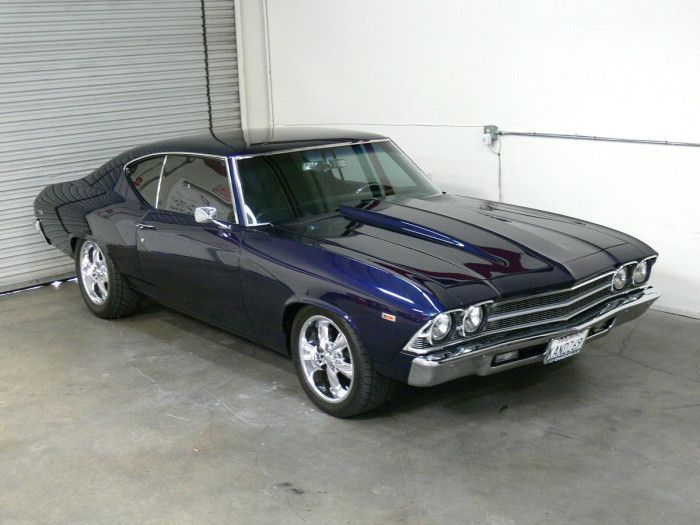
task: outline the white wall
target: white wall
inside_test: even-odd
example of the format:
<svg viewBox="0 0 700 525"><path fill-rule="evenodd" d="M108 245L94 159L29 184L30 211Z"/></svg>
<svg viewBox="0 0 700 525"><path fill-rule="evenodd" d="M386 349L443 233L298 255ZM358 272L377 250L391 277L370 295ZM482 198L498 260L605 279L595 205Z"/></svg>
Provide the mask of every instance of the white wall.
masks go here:
<svg viewBox="0 0 700 525"><path fill-rule="evenodd" d="M353 129L377 130L393 137L446 191L498 199L496 157L480 144L481 126L494 123L504 130L553 132L700 142L700 3L691 1L591 0L586 2L553 0L522 2L459 0L430 1L308 0L241 0L241 10L262 21L267 10L269 49L264 50L264 26L244 28L242 43L246 74L255 77L245 90L248 126L322 124ZM700 317L700 148L619 144L535 138L502 137L503 200L568 214L614 227L640 237L661 253L653 279L663 295L658 308ZM267 53L271 77L267 78Z"/></svg>

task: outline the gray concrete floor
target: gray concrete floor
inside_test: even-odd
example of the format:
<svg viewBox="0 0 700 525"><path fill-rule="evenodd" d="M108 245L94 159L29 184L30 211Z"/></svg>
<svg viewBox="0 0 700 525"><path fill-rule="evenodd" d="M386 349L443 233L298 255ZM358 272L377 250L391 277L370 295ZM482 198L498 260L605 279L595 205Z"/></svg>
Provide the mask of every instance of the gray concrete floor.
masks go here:
<svg viewBox="0 0 700 525"><path fill-rule="evenodd" d="M654 312L585 347L582 355L561 364L529 367L485 378L468 378L428 390L406 389L401 399L368 416L352 420L336 420L317 411L303 395L289 359L156 305L127 319L106 322L92 316L84 306L74 282L0 297L0 522L298 523L636 523L698 523L700 516L700 321Z"/></svg>

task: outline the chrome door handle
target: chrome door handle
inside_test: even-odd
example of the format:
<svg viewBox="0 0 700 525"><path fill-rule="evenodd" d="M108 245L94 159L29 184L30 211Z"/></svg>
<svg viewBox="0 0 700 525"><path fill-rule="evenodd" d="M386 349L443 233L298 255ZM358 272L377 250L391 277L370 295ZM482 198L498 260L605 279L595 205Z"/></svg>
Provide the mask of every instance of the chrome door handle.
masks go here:
<svg viewBox="0 0 700 525"><path fill-rule="evenodd" d="M157 226L150 224L140 223L136 223L135 225L137 229L142 230L155 230Z"/></svg>

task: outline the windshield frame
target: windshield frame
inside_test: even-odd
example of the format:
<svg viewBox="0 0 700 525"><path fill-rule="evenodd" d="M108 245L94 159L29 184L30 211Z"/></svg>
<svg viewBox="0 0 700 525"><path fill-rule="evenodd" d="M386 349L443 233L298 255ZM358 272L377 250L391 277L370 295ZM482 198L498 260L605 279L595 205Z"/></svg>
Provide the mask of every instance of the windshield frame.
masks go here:
<svg viewBox="0 0 700 525"><path fill-rule="evenodd" d="M405 153L400 147L389 138L383 138L379 139L353 140L312 146L283 149L273 151L240 155L234 155L230 157L233 169L232 173L240 207L240 215L243 219L243 225L255 227L271 225L273 223L265 222L250 222L249 215L245 213L246 208L245 199L239 172L238 161L263 156L271 156L279 154L285 154L304 151L325 149L374 143L381 143L388 142L398 150L426 180L435 190L436 194L441 193L432 181L410 156Z"/></svg>

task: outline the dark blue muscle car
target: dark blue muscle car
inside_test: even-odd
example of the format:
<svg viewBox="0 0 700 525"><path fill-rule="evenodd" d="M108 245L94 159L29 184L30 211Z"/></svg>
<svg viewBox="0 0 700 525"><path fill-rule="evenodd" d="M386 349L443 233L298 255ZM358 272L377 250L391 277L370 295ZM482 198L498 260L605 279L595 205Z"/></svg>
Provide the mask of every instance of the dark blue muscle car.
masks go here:
<svg viewBox="0 0 700 525"><path fill-rule="evenodd" d="M304 391L322 410L337 416L352 416L376 406L388 397L396 381L425 387L470 374L484 375L527 364L553 362L578 353L584 343L643 313L659 295L647 284L657 254L646 244L624 233L573 218L515 206L442 193L391 140L383 136L354 132L309 130L254 144L236 135L196 136L152 144L125 152L83 179L47 186L34 202L38 225L48 242L75 259L81 293L89 309L103 319L131 314L144 296L292 356Z"/></svg>

